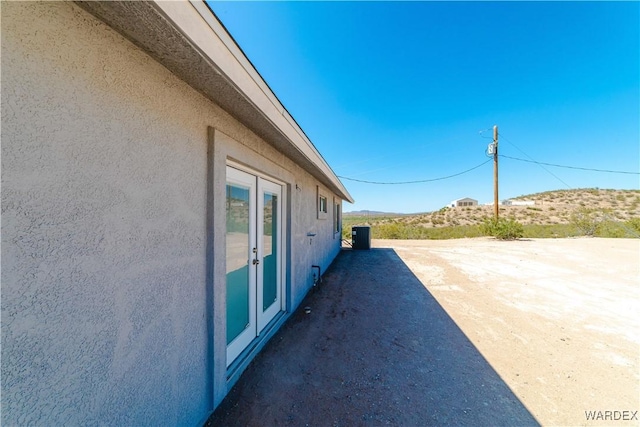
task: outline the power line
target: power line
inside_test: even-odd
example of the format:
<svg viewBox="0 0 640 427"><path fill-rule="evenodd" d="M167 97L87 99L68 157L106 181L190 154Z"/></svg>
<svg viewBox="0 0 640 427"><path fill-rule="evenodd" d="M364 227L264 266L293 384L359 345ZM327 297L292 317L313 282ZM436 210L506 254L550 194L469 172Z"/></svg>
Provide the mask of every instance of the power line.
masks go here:
<svg viewBox="0 0 640 427"><path fill-rule="evenodd" d="M537 163L541 168L555 178L566 186L566 187L571 189L572 187L559 177L541 164ZM514 143L507 138L505 138L503 134L503 140L505 140L528 158L535 162L535 160L530 156Z"/></svg>
<svg viewBox="0 0 640 427"><path fill-rule="evenodd" d="M520 159L513 157L501 155L500 156L511 159L536 164L563 183L570 189L573 188L556 175L543 166L544 165L563 168L583 170L599 172L628 174L640 174L635 172L605 170L559 165L535 161L535 160L515 144L507 139L508 144L509 143L531 160ZM626 225L622 222L618 223L628 232L637 237L640 237L640 235L634 230ZM615 219L610 217L608 214L603 212L604 218L611 221L616 221Z"/></svg>
<svg viewBox="0 0 640 427"><path fill-rule="evenodd" d="M369 184L384 185L395 185L412 184L430 182L448 179L454 177L459 176L472 171L478 168L491 161L493 159L490 159L476 166L461 172L451 175L437 178L421 180L412 181L396 182L381 182L361 180L342 176L338 176L339 178L347 180Z"/></svg>
<svg viewBox="0 0 640 427"><path fill-rule="evenodd" d="M580 167L554 164L518 158L500 154L499 156L513 160L536 164L562 168L590 171L606 173L628 174L633 175L640 175L640 172L634 172L613 170L609 170L589 168Z"/></svg>
<svg viewBox="0 0 640 427"><path fill-rule="evenodd" d="M589 168L548 163L536 161L512 142L505 138L508 142L530 159L530 160L499 154L499 157L501 157L513 160L536 164L559 180L569 188L573 188L550 171L543 167L544 165L554 167L589 171L605 173L611 173L635 175L640 175L640 172L635 172ZM488 160L478 165L464 171L454 174L442 177L420 180L396 182L385 182L362 180L338 175L338 178L356 182L378 185L399 185L423 183L444 180L465 174L479 168L492 160L490 157ZM486 131L480 131L481 134Z"/></svg>

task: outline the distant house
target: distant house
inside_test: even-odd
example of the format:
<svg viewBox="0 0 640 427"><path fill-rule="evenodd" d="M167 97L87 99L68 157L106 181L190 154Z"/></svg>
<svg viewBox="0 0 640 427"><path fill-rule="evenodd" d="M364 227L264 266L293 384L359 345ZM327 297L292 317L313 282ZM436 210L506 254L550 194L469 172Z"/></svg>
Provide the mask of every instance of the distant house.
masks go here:
<svg viewBox="0 0 640 427"><path fill-rule="evenodd" d="M347 190L204 1L2 2L2 220L1 425L148 425L201 426L255 356L297 308L314 283L315 265L325 270L341 249L341 215L343 201L353 202Z"/></svg>
<svg viewBox="0 0 640 427"><path fill-rule="evenodd" d="M503 200L501 204L505 206L533 206L535 205L535 201L520 200L516 200L506 199L508 200Z"/></svg>
<svg viewBox="0 0 640 427"><path fill-rule="evenodd" d="M470 198L460 198L462 199L453 200L448 206L452 208L461 207L476 206L478 205L478 201L474 199Z"/></svg>

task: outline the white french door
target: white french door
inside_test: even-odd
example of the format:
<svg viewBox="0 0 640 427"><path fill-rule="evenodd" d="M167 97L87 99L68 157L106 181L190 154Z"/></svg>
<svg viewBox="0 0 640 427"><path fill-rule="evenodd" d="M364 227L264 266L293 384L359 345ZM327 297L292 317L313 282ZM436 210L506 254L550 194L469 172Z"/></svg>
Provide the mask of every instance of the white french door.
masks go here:
<svg viewBox="0 0 640 427"><path fill-rule="evenodd" d="M282 282L283 260L282 242L283 231L282 186L276 183L231 167L227 167L226 200L226 277L227 297L226 302L227 320L227 365L228 367L265 327L284 308Z"/></svg>

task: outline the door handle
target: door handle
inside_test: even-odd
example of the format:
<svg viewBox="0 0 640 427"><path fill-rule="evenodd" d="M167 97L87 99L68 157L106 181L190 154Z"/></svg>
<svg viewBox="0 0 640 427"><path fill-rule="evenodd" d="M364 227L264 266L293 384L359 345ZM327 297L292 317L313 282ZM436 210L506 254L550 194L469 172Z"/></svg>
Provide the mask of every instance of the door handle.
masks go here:
<svg viewBox="0 0 640 427"><path fill-rule="evenodd" d="M253 265L256 265L260 263L261 262L257 259L253 259Z"/></svg>

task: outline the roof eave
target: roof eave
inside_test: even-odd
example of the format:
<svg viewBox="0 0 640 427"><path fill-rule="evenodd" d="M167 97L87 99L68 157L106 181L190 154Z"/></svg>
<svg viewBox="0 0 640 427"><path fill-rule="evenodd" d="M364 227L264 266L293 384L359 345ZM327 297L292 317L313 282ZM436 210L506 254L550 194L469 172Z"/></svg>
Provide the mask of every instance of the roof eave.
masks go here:
<svg viewBox="0 0 640 427"><path fill-rule="evenodd" d="M267 85L223 26L203 2L182 0L169 2L93 1L76 1L77 4L127 38L172 72L206 97L220 106L245 126L298 164L345 201L353 203L353 198L314 146Z"/></svg>

